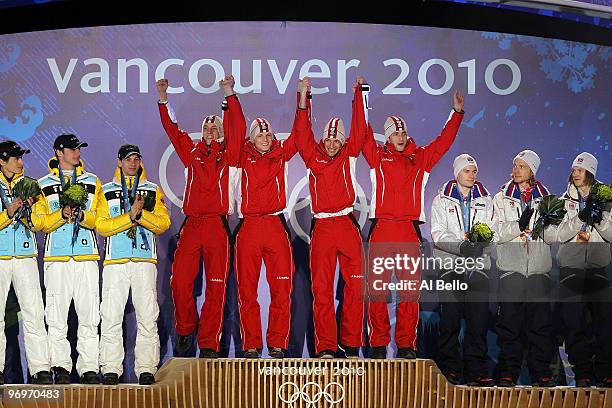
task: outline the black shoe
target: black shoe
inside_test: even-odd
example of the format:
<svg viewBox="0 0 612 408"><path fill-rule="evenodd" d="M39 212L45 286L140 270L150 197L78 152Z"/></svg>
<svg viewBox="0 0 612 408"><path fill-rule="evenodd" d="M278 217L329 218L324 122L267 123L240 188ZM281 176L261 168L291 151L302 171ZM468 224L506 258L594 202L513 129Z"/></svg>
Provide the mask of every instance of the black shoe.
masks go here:
<svg viewBox="0 0 612 408"><path fill-rule="evenodd" d="M256 349L249 349L245 351L244 352L244 358L251 359L257 359L261 357L261 353L260 350Z"/></svg>
<svg viewBox="0 0 612 408"><path fill-rule="evenodd" d="M179 334L175 350L177 356L183 356L190 350L194 347L195 334L193 333L184 336Z"/></svg>
<svg viewBox="0 0 612 408"><path fill-rule="evenodd" d="M612 378L604 378L601 383L598 383L598 387L607 388L612 388Z"/></svg>
<svg viewBox="0 0 612 408"><path fill-rule="evenodd" d="M456 372L452 371L449 371L444 374L448 382L454 385L459 385L462 383L460 374Z"/></svg>
<svg viewBox="0 0 612 408"><path fill-rule="evenodd" d="M4 385L5 384L4 381L4 376L2 371L0 371L0 385Z"/></svg>
<svg viewBox="0 0 612 408"><path fill-rule="evenodd" d="M339 347L344 351L346 359L358 359L359 357L359 347L341 346Z"/></svg>
<svg viewBox="0 0 612 408"><path fill-rule="evenodd" d="M100 384L99 374L93 371L87 371L82 374L80 378L80 383L83 384Z"/></svg>
<svg viewBox="0 0 612 408"><path fill-rule="evenodd" d="M486 376L480 376L482 377L478 377L474 380L468 382L467 384L468 386L481 387L492 387L496 384L495 383L493 379Z"/></svg>
<svg viewBox="0 0 612 408"><path fill-rule="evenodd" d="M372 347L371 353L370 354L370 358L373 359L386 359L387 355L387 347L385 346L379 346L375 347Z"/></svg>
<svg viewBox="0 0 612 408"><path fill-rule="evenodd" d="M316 358L323 359L334 359L335 357L335 352L331 350L327 349L322 351L316 355Z"/></svg>
<svg viewBox="0 0 612 408"><path fill-rule="evenodd" d="M400 348L398 349L396 358L401 359L416 359L416 352L412 348L404 347L405 348Z"/></svg>
<svg viewBox="0 0 612 408"><path fill-rule="evenodd" d="M53 384L53 379L50 371L40 371L33 375L32 376L32 383L38 385L49 385Z"/></svg>
<svg viewBox="0 0 612 408"><path fill-rule="evenodd" d="M212 349L208 348L200 348L199 358L214 359L220 358L219 357L219 353L216 351Z"/></svg>
<svg viewBox="0 0 612 408"><path fill-rule="evenodd" d="M589 378L579 378L577 379L576 380L576 385L574 386L581 388L587 388L592 386L592 380Z"/></svg>
<svg viewBox="0 0 612 408"><path fill-rule="evenodd" d="M548 388L551 387L555 387L556 385L555 381L550 377L540 377L537 381L532 383L533 388L534 387L544 387Z"/></svg>
<svg viewBox="0 0 612 408"><path fill-rule="evenodd" d="M102 385L118 385L119 381L119 375L116 373L107 373L103 375Z"/></svg>
<svg viewBox="0 0 612 408"><path fill-rule="evenodd" d="M155 378L153 374L148 372L144 372L140 374L139 379L139 385L151 385L155 383Z"/></svg>
<svg viewBox="0 0 612 408"><path fill-rule="evenodd" d="M53 367L54 379L54 383L57 384L71 384L70 372L62 367Z"/></svg>
<svg viewBox="0 0 612 408"><path fill-rule="evenodd" d="M498 381L498 386L501 387L515 387L516 385L514 381L511 377L500 377Z"/></svg>
<svg viewBox="0 0 612 408"><path fill-rule="evenodd" d="M275 347L274 348L270 348L269 347L268 352L271 358L278 359L282 359L285 357L285 353L283 349Z"/></svg>

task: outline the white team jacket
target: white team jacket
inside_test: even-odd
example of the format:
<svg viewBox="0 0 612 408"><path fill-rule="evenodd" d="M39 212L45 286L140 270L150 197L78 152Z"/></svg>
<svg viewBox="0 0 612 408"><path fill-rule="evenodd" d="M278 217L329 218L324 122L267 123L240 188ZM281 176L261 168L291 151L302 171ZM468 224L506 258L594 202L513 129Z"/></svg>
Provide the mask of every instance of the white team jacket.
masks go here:
<svg viewBox="0 0 612 408"><path fill-rule="evenodd" d="M557 254L557 261L560 268L600 268L605 267L610 264L611 260L610 243L612 240L612 214L609 210L604 212L602 221L598 224L587 228L590 238L588 243L577 243L577 237L584 223L578 218L579 208L579 201L577 189L573 184L569 184L567 190L562 198L565 202L565 208L567 212L562 222L557 228L557 239L560 243L559 250Z"/></svg>
<svg viewBox="0 0 612 408"><path fill-rule="evenodd" d="M431 216L431 234L434 245L433 256L442 259L449 257L453 258L460 257L460 246L464 240L464 226L461 202L462 197L456 180L451 180L442 186L432 203ZM477 223L484 223L489 225L494 232L494 243L497 238L495 228L497 224L494 215L492 197L487 190L480 182L476 182L472 189L472 198L470 202L470 227ZM487 252L483 254L484 271L489 270L492 262Z"/></svg>
<svg viewBox="0 0 612 408"><path fill-rule="evenodd" d="M498 235L497 256L497 266L500 271L500 278L514 272L520 273L526 276L537 274L546 274L552 269L552 261L550 244L556 240L556 226L547 227L543 233L537 240L526 241L521 238L521 233L518 222L522 213L520 188L511 180L502 186L500 191L495 195L493 201L494 209L498 223L496 230ZM538 208L543 196L549 195L549 190L537 181L532 193L532 206L534 210L527 228L533 230L534 226L540 215Z"/></svg>

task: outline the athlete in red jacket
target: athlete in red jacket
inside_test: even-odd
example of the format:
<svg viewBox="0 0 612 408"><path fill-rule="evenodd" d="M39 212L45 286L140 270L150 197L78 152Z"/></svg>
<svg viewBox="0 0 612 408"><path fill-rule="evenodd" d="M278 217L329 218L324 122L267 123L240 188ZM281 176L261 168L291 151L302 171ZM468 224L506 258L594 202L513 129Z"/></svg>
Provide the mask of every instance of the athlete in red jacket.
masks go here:
<svg viewBox="0 0 612 408"><path fill-rule="evenodd" d="M234 211L233 181L237 176L237 166L246 126L239 101L233 90L234 80L233 76L227 76L219 83L225 94L227 105L224 120L217 116L206 116L202 124L202 139L195 143L186 132L179 129L174 113L168 105L167 93L168 81L163 78L156 83L160 97L158 104L162 124L181 161L187 169L187 179L183 203L183 212L186 218L181 230L172 268L171 284L175 313L175 324L179 339L175 350L180 356L192 346L194 332L198 326L198 345L200 349L200 357L218 358L223 321L226 287L230 263L230 232L226 216ZM201 257L203 257L206 281L205 298L199 322L193 294L194 280L198 274Z"/></svg>
<svg viewBox="0 0 612 408"><path fill-rule="evenodd" d="M235 262L235 274L237 283L242 345L245 358L259 358L263 344L260 311L257 292L262 260L265 265L271 300L269 309L266 339L269 355L274 358L283 358L288 347L291 316L290 312L294 270L294 266L289 231L283 213L286 206L286 180L289 160L296 154L293 130L286 140L280 141L276 139L269 123L266 119L258 117L251 124L248 137L245 141L239 158L240 176L240 194L238 198L239 214L242 219L236 229Z"/></svg>
<svg viewBox="0 0 612 408"><path fill-rule="evenodd" d="M296 137L295 142L308 170L313 217L311 229L310 256L316 353L319 358L333 358L338 346L338 340L334 306L334 278L337 260L345 285L340 330L340 344L348 358L359 358L359 347L363 346L364 308L364 297L363 248L359 225L353 214L353 206L355 202L355 163L365 142L366 125L361 88L364 79L359 77L355 86L350 136L347 141L342 119L332 118L326 126L321 140L318 144L313 136L308 95L311 81L306 76L299 84L300 99L295 128Z"/></svg>
<svg viewBox="0 0 612 408"><path fill-rule="evenodd" d="M370 250L369 258L373 259L375 251L384 250L383 246L395 243L399 244L403 251L415 257L421 256L418 246L419 237L413 222L425 223L424 204L424 191L430 171L452 145L463 118L463 107L464 97L458 92L454 93L454 108L441 133L435 140L425 147L418 147L412 138L408 136L405 122L400 117L394 116L388 117L385 123L385 135L388 141L383 145L378 145L370 133L363 147L363 154L371 169L372 175L372 196L370 216L373 220L369 235ZM417 325L419 309L418 302L418 293L407 291L400 294L400 302L397 309L395 336L398 349L397 358L415 358ZM386 302L371 294L376 291L371 286L372 278L369 282L370 299L368 310L369 343L372 348L372 358L385 358L387 353L386 348L390 341L390 325ZM405 276L396 270L398 280L420 280L420 270L412 271L415 275Z"/></svg>

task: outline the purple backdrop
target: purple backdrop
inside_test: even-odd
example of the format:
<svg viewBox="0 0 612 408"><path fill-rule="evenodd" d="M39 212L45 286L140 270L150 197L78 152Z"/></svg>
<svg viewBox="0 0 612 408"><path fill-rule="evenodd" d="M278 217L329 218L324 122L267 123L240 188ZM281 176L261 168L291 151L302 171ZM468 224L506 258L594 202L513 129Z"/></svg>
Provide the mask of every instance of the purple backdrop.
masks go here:
<svg viewBox="0 0 612 408"><path fill-rule="evenodd" d="M478 160L481 180L493 192L507 180L514 154L527 147L541 155L542 163L538 176L553 192L562 193L574 156L585 149L599 158L598 178L610 182L610 109L612 74L612 47L506 34L430 28L359 24L259 23L193 23L98 27L5 35L0 37L0 138L11 138L33 150L26 163L28 175L39 177L45 173L53 139L61 132L73 132L90 145L82 154L87 167L106 183L113 175L117 147L127 142L140 145L150 178L164 187L174 226L159 240L159 275L160 331L163 360L171 355L173 309L168 281L176 234L182 221L180 206L184 185L183 169L161 128L156 103L155 79L165 75L176 92L169 97L182 129L198 133L203 115L219 113L222 96L215 83L226 73L234 74L248 121L262 114L271 121L274 130L281 134L290 130L295 106L295 90L298 77L310 75L316 88L313 103L314 131L319 135L330 116L339 116L350 122L351 85L357 75L364 75L372 87L370 119L376 132L381 132L386 115L397 114L406 119L409 132L419 144L425 144L438 134L451 109L453 89L466 92L466 116L455 144L430 175L426 200L427 214L435 191L452 175L451 161L457 154L469 152ZM293 229L297 268L291 355L307 355L312 329L304 231L308 231L310 219L302 159L296 156L290 164L288 195L293 196L286 214ZM234 293L229 293L223 343L231 355L240 342ZM126 320L127 380L133 380L132 357L135 328L133 310L128 307ZM356 209L367 211L370 193L369 169L360 157L356 175L364 193ZM262 280L262 318L265 325L268 297ZM427 225L423 226L424 237L430 238ZM366 232L366 216L359 219Z"/></svg>

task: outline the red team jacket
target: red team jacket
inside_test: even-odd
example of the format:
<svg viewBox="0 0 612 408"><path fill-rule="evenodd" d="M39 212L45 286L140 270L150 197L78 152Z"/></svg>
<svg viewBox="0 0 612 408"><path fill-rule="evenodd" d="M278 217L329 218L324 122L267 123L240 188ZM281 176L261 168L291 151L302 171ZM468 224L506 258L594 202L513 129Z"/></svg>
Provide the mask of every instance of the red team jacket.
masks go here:
<svg viewBox="0 0 612 408"><path fill-rule="evenodd" d="M158 103L162 124L181 161L187 169L187 180L185 188L183 207L183 213L188 216L217 216L233 213L234 205L233 193L235 184L233 180L237 174L237 166L244 135L246 131L246 125L240 104L235 94L226 98L228 106L224 116L223 125L225 137L223 142L212 141L211 145L207 146L203 141L194 142L187 132L179 129L175 115L171 108L165 103Z"/></svg>
<svg viewBox="0 0 612 408"><path fill-rule="evenodd" d="M354 96L351 126L348 138L335 157L329 157L325 149L323 138L317 143L313 135L310 117L310 99L307 109L298 109L295 128L296 137L295 142L308 170L309 184L312 202L311 207L315 217L323 218L332 214L337 215L341 212L345 215L352 211L356 195L355 164L365 141L366 125L361 91L357 89Z"/></svg>
<svg viewBox="0 0 612 408"><path fill-rule="evenodd" d="M416 220L425 223L424 200L424 190L431 170L435 165L450 148L456 136L463 117L463 113L458 113L453 110L440 135L428 145L423 147L418 147L412 138L408 137L407 146L403 152L398 152L389 141L383 145L377 144L372 133L368 133L363 149L363 154L371 169L372 189L371 218L377 218L397 220Z"/></svg>
<svg viewBox="0 0 612 408"><path fill-rule="evenodd" d="M239 174L240 190L237 202L240 217L269 215L282 213L286 206L286 190L288 166L288 162L295 154L297 150L294 141L295 133L292 129L291 135L285 140L281 141L274 139L270 150L263 154L257 151L249 138L243 139L244 144L239 158L240 176Z"/></svg>

